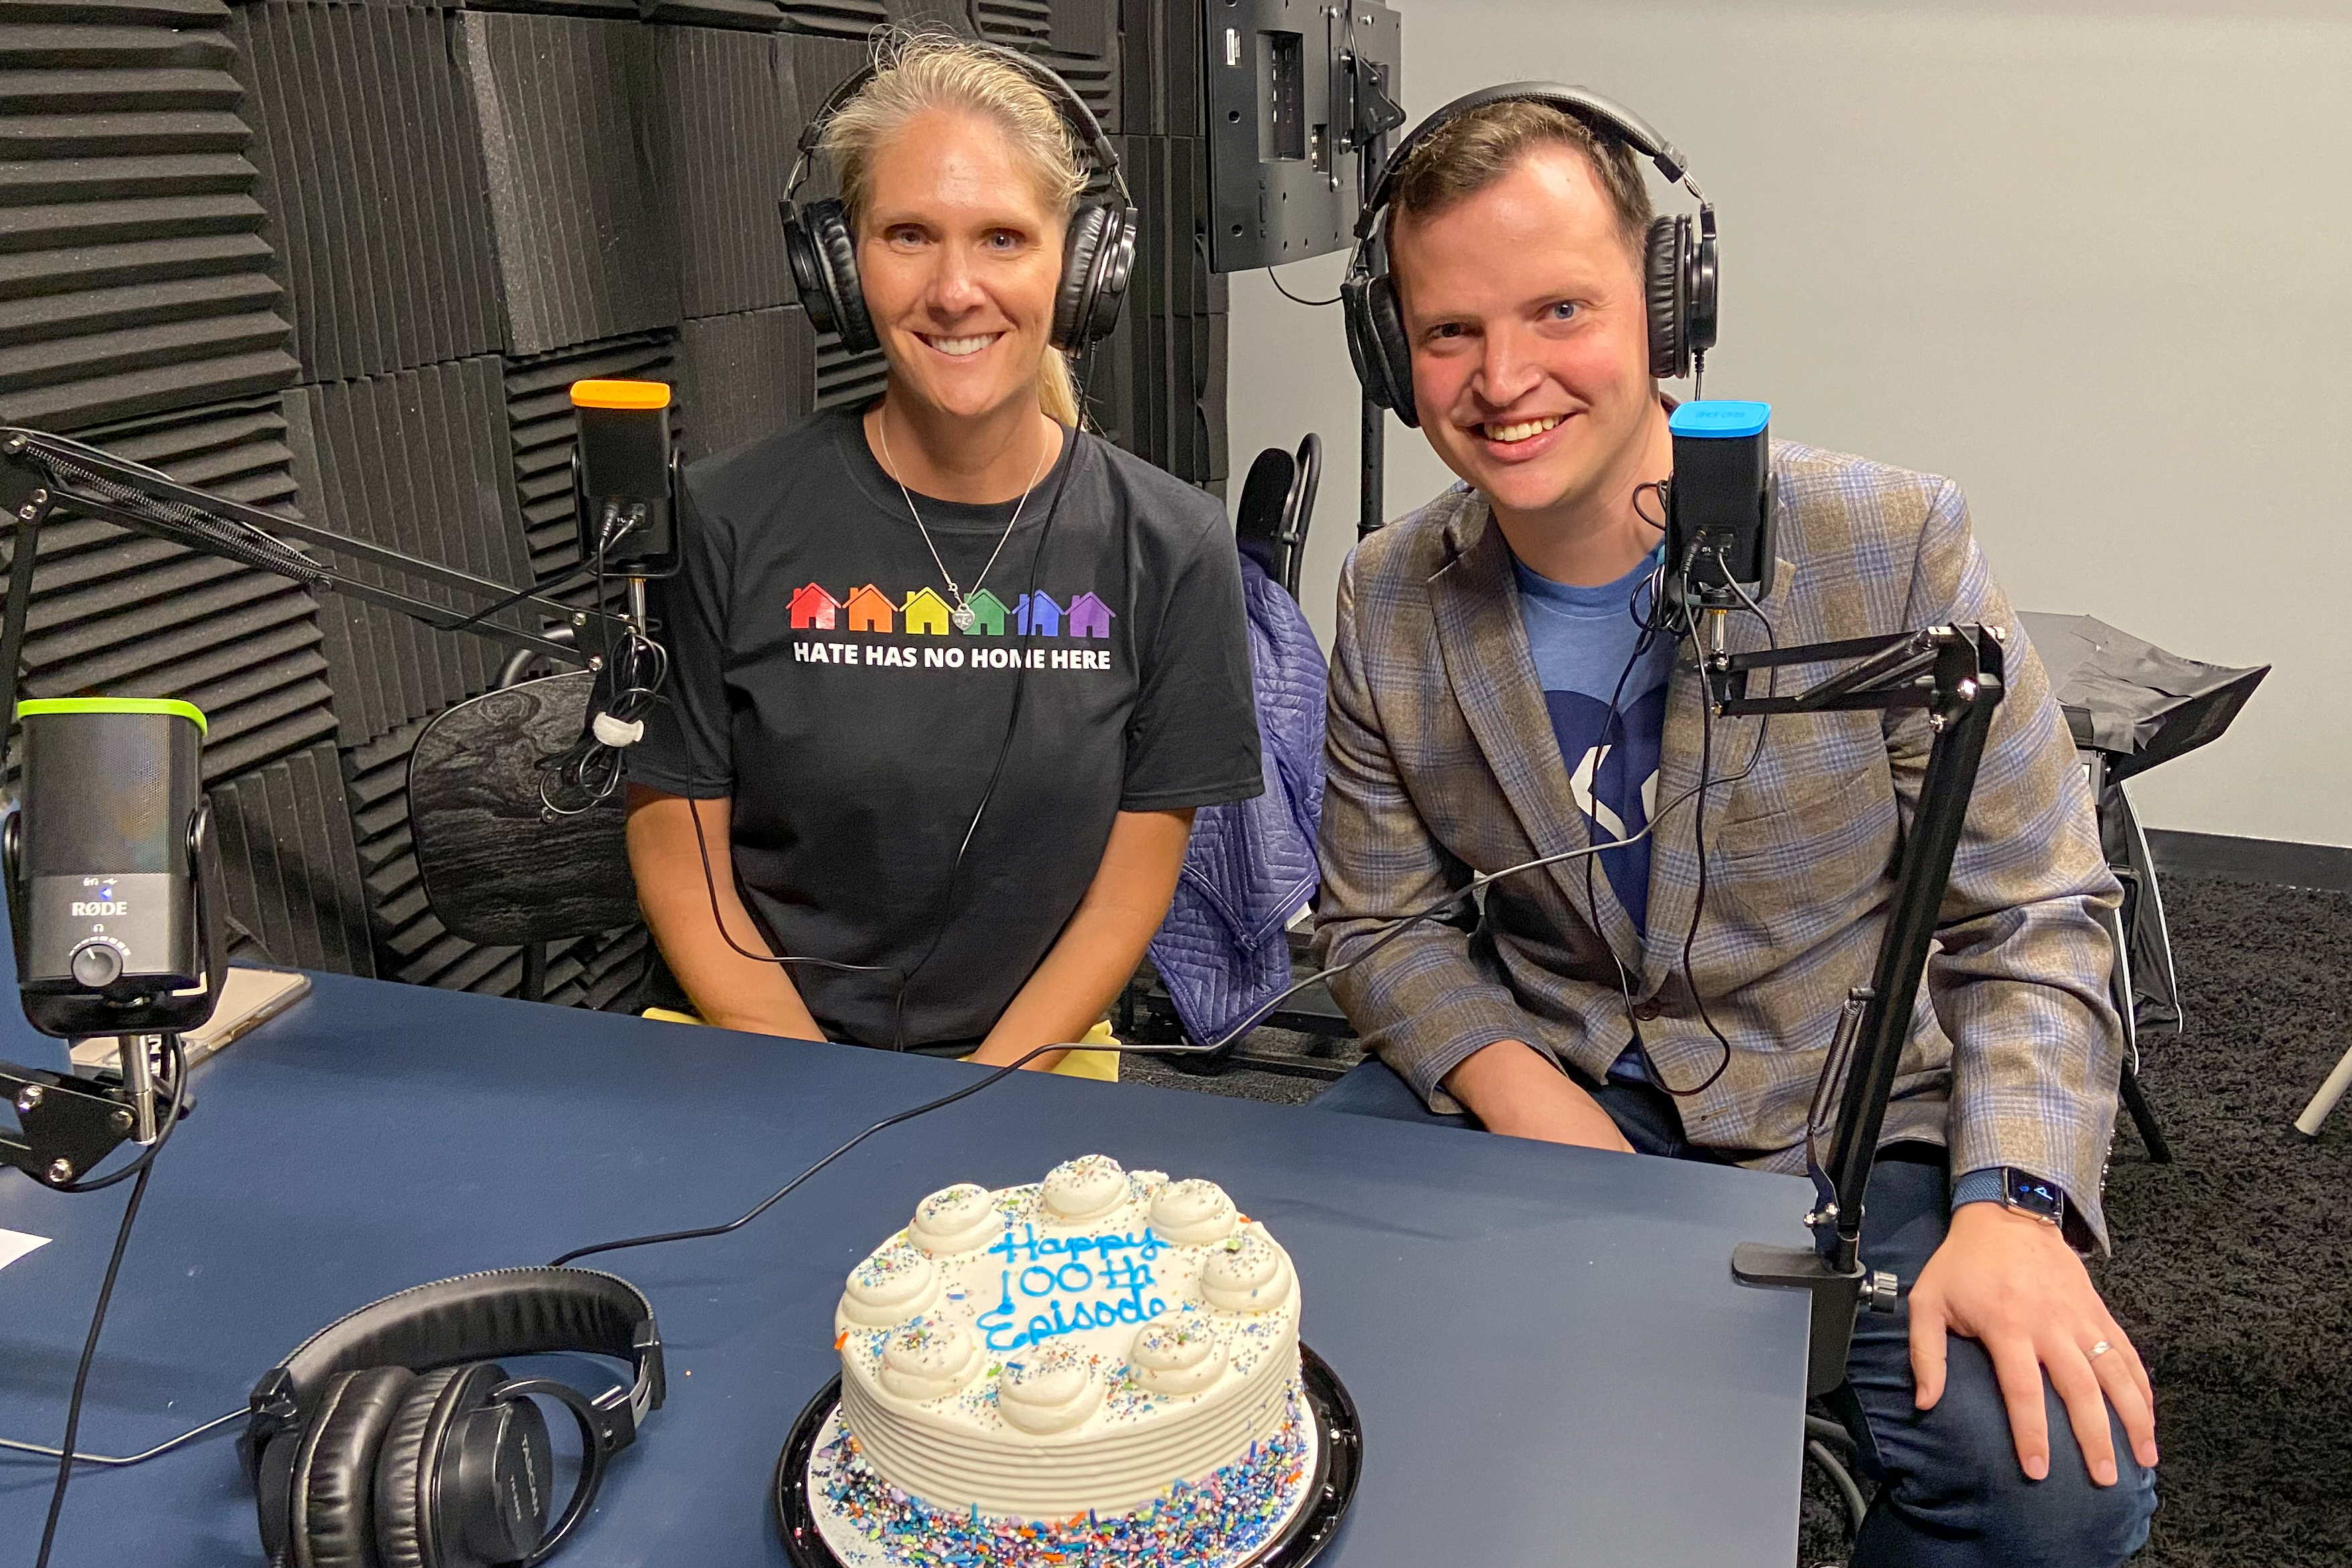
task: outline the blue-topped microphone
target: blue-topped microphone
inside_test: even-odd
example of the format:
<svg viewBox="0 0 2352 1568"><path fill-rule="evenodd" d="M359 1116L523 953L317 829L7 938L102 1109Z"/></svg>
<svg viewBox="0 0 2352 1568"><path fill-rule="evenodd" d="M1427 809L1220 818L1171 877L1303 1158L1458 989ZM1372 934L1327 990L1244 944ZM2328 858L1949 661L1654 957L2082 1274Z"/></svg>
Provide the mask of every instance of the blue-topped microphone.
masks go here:
<svg viewBox="0 0 2352 1568"><path fill-rule="evenodd" d="M1732 584L1741 585L1748 598L1759 601L1771 591L1776 559L1769 427L1770 405L1759 402L1706 400L1681 403L1669 417L1675 471L1664 489L1666 519L1666 597L1685 626L1692 612L1738 609L1743 601Z"/></svg>

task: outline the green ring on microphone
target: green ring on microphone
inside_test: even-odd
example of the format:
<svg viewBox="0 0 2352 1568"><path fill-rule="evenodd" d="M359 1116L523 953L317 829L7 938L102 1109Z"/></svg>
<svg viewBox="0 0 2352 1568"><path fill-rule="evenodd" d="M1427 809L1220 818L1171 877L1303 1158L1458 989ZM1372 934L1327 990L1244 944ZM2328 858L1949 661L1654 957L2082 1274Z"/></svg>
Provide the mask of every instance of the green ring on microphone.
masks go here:
<svg viewBox="0 0 2352 1568"><path fill-rule="evenodd" d="M195 723L201 735L208 735L208 723L203 712L185 700L168 698L140 698L78 697L71 698L29 699L19 702L16 709L18 719L48 715L108 713L122 714L164 715L184 717Z"/></svg>

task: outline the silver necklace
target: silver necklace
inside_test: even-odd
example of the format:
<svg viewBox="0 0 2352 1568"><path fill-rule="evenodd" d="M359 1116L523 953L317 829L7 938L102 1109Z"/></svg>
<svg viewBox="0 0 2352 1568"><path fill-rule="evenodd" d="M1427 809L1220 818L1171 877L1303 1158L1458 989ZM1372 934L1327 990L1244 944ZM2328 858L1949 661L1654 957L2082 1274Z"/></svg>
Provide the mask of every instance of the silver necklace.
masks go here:
<svg viewBox="0 0 2352 1568"><path fill-rule="evenodd" d="M958 632L970 633L977 619L964 591L948 570L898 470L887 441L887 415L877 414L877 433L884 461L900 492L954 603L950 621ZM977 592L1019 521L1026 503L1045 466L1046 454L1041 453L1039 462L1017 503L1012 517L972 586L972 591Z"/></svg>

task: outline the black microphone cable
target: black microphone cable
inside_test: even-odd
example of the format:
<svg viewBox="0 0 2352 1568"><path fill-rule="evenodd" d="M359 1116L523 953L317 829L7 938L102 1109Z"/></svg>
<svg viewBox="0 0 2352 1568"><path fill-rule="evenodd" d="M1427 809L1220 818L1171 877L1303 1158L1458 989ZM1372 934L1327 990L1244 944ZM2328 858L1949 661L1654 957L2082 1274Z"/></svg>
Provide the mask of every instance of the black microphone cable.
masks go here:
<svg viewBox="0 0 2352 1568"><path fill-rule="evenodd" d="M1702 1081L1688 1089L1675 1089L1659 1075L1657 1086L1673 1098L1692 1098L1710 1089L1727 1069L1734 1056L1733 1047L1712 1017L1692 970L1695 940L1703 915L1708 881L1705 838L1705 816L1703 808L1694 819L1693 852L1696 863L1696 880L1691 915L1682 946L1682 972L1699 1019L1720 1050L1719 1061ZM1700 665L1702 742L1696 791L1710 789L1715 701L1707 680L1706 652L1699 646L1698 622L1694 619L1690 630L1695 655ZM1710 551L1726 581L1763 627L1769 646L1777 651L1777 632L1754 599L1733 579L1721 549ZM1759 716L1757 738L1748 760L1740 769L1719 781L1725 787L1745 779L1754 769L1763 752L1770 716ZM1691 570L1699 551L1696 544L1687 555L1681 575L1684 603L1692 602ZM1776 666L1768 673L1768 695L1777 676Z"/></svg>
<svg viewBox="0 0 2352 1568"><path fill-rule="evenodd" d="M59 1189L70 1192L98 1191L129 1178L134 1184L124 1208L94 1306L70 1393L56 1475L35 1568L47 1568L76 1458L75 1447L89 1380L109 1306L133 1227L151 1178L154 1158L169 1140L184 1103L186 1068L184 1045L176 1032L164 1035L170 1055L171 1097L155 1141L121 1170L98 1180L79 1182Z"/></svg>
<svg viewBox="0 0 2352 1568"><path fill-rule="evenodd" d="M599 675L605 695L599 705L592 695L589 724L570 748L539 761L541 813L549 818L578 816L605 802L620 788L625 772L623 748L642 735L642 722L657 699L669 668L668 652L632 621L626 623L619 647L613 642L612 584L607 564L608 549L643 524L646 516L641 505L623 514L617 501L607 501L593 557L583 569L593 574L594 602L604 622Z"/></svg>
<svg viewBox="0 0 2352 1568"><path fill-rule="evenodd" d="M1315 308L1319 308L1338 305L1342 302L1342 297L1337 296L1328 298L1316 299L1305 298L1292 293L1282 282L1276 268L1270 266L1265 269L1275 288L1286 298L1298 305Z"/></svg>
<svg viewBox="0 0 2352 1568"><path fill-rule="evenodd" d="M87 1385L109 1304L132 1228L152 1174L152 1165L138 1165L131 1192L126 1203L95 1305L70 1395L62 1448L35 1567L47 1568L74 1465L72 1456Z"/></svg>
<svg viewBox="0 0 2352 1568"><path fill-rule="evenodd" d="M93 1465L104 1468L123 1468L138 1465L174 1450L249 1415L248 1406L243 1405L139 1453L129 1456L112 1456L77 1451L72 1455L76 1465ZM47 1458L62 1458L66 1449L0 1437L0 1459L13 1453Z"/></svg>
<svg viewBox="0 0 2352 1568"><path fill-rule="evenodd" d="M1491 884L1505 879L1646 841L1667 814L1699 794L1696 785L1668 802L1641 831L1628 837L1558 852L1473 877L1460 888L1420 908L1391 918L1385 928L1354 956L1297 979L1212 1043L1150 1046L1123 1042L1082 1047L1121 1054L1215 1054L1252 1030L1298 991L1345 972L1364 962L1414 926L1473 901ZM1041 1055L1077 1048L1074 1042L1056 1042L1037 1047L1019 1059L948 1093L874 1123L811 1165L743 1214L724 1223L599 1242L569 1250L551 1260L548 1267L563 1267L582 1258L611 1251L729 1234L753 1221L796 1188L877 1134L960 1102L1000 1082Z"/></svg>

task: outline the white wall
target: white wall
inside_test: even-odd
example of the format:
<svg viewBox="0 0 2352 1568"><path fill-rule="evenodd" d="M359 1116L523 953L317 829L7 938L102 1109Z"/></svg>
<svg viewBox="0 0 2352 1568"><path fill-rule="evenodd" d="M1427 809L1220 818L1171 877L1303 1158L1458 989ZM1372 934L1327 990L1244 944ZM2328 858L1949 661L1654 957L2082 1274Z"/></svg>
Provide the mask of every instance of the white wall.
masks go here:
<svg viewBox="0 0 2352 1568"><path fill-rule="evenodd" d="M2025 609L2089 612L2186 656L2276 668L2226 738L2133 786L2153 826L2352 845L2352 653L2336 635L2352 582L2352 395L2341 375L2352 353L2352 6L2342 0L2105 1L1901 0L1769 4L1758 0L1396 0L1405 17L1405 102L1415 120L1455 94L1499 79L1546 77L1586 85L1633 106L1685 151L1723 221L1724 329L1706 391L1772 402L1775 434L1954 476L1970 498L1979 535L2012 600ZM1318 428L1328 455L1302 594L1322 633L1357 509L1356 397L1337 310L1291 306L1258 273L1234 277L1230 429L1236 481L1257 449ZM1418 434L1390 422L1387 494L1394 516L1450 481ZM1283 281L1305 298L1335 294L1344 256L1286 267Z"/></svg>

